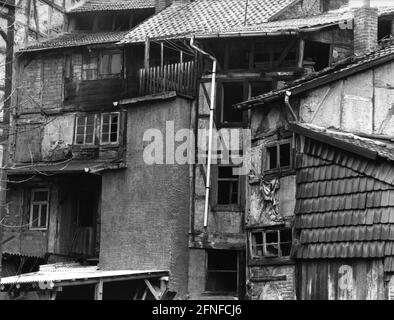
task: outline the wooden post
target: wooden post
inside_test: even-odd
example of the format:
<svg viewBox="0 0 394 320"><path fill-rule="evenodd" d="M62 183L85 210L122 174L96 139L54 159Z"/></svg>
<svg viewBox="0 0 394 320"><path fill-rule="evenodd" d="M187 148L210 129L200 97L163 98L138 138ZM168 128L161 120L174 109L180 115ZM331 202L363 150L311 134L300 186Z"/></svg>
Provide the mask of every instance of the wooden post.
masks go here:
<svg viewBox="0 0 394 320"><path fill-rule="evenodd" d="M161 47L161 68L165 67L164 66L164 43L162 42L160 43Z"/></svg>
<svg viewBox="0 0 394 320"><path fill-rule="evenodd" d="M303 67L304 55L305 45L305 41L302 39L300 39L299 44L298 61L298 68L302 68Z"/></svg>
<svg viewBox="0 0 394 320"><path fill-rule="evenodd" d="M103 300L103 282L101 279L95 286L95 295L94 300Z"/></svg>
<svg viewBox="0 0 394 320"><path fill-rule="evenodd" d="M30 17L31 7L31 0L27 0L25 11L26 20L25 31L25 45L27 45L28 44L29 36Z"/></svg>
<svg viewBox="0 0 394 320"><path fill-rule="evenodd" d="M146 37L145 42L145 48L144 63L144 67L146 70L149 69L150 55L150 41L149 37Z"/></svg>

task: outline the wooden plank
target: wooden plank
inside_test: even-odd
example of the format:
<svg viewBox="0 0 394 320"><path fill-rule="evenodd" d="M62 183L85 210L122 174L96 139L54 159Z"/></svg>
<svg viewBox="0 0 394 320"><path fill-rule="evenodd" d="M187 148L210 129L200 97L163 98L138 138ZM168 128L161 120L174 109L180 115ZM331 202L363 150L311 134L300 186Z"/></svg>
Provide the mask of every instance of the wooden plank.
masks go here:
<svg viewBox="0 0 394 320"><path fill-rule="evenodd" d="M144 280L145 284L146 284L153 296L154 296L155 300L160 300L160 296L156 291L154 287L152 285L149 280L145 279Z"/></svg>
<svg viewBox="0 0 394 320"><path fill-rule="evenodd" d="M95 286L94 300L103 300L103 282L101 279Z"/></svg>

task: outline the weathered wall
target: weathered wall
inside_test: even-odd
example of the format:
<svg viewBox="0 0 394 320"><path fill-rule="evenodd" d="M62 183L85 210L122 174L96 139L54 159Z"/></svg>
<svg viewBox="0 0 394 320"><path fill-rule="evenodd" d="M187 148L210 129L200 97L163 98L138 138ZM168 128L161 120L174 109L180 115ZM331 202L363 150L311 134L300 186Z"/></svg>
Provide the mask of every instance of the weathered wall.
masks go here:
<svg viewBox="0 0 394 320"><path fill-rule="evenodd" d="M344 259L340 260L328 260L300 261L298 273L298 298L304 300L382 300L386 298L383 271L383 264L381 260L361 260Z"/></svg>
<svg viewBox="0 0 394 320"><path fill-rule="evenodd" d="M275 17L275 20L282 20L295 18L299 18L315 14L317 14L321 12L320 4L320 0L302 0L291 6L279 15Z"/></svg>
<svg viewBox="0 0 394 320"><path fill-rule="evenodd" d="M150 142L143 142L144 132L149 129L157 129L164 134L166 130L166 121L174 121L175 131L190 127L190 102L181 98L155 103L147 103L130 107L128 111L128 131L127 170L117 172L108 172L103 174L100 266L105 269L161 269L170 270L171 274L170 285L172 290L178 291L178 297L184 298L187 294L188 272L188 242L189 220L189 165L174 165L159 164L149 165L144 162L143 157L144 149Z"/></svg>
<svg viewBox="0 0 394 320"><path fill-rule="evenodd" d="M390 135L394 135L394 122L393 118L394 112L394 81L392 75L394 71L394 63L391 62L376 68L349 77L326 86L311 91L301 98L301 104L300 113L303 120L324 127L333 127L347 131Z"/></svg>

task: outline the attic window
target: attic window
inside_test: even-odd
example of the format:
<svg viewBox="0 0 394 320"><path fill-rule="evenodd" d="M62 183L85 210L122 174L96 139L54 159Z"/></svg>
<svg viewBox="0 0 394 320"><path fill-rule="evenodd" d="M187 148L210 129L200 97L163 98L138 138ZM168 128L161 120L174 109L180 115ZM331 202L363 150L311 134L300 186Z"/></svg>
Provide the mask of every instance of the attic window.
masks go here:
<svg viewBox="0 0 394 320"><path fill-rule="evenodd" d="M290 256L290 254L292 243L292 228L281 228L279 229L271 229L265 230L255 231L251 233L251 251L253 257L283 257Z"/></svg>

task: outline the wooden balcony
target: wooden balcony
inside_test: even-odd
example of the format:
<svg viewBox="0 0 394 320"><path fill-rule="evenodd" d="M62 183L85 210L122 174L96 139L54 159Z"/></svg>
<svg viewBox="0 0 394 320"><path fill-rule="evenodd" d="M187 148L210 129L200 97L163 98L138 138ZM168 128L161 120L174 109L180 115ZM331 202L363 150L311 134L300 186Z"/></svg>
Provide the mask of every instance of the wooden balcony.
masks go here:
<svg viewBox="0 0 394 320"><path fill-rule="evenodd" d="M194 61L153 67L146 69L139 69L139 93L141 96L145 95L156 94L168 91L174 91L189 96L195 96L196 76L196 68L195 63Z"/></svg>

